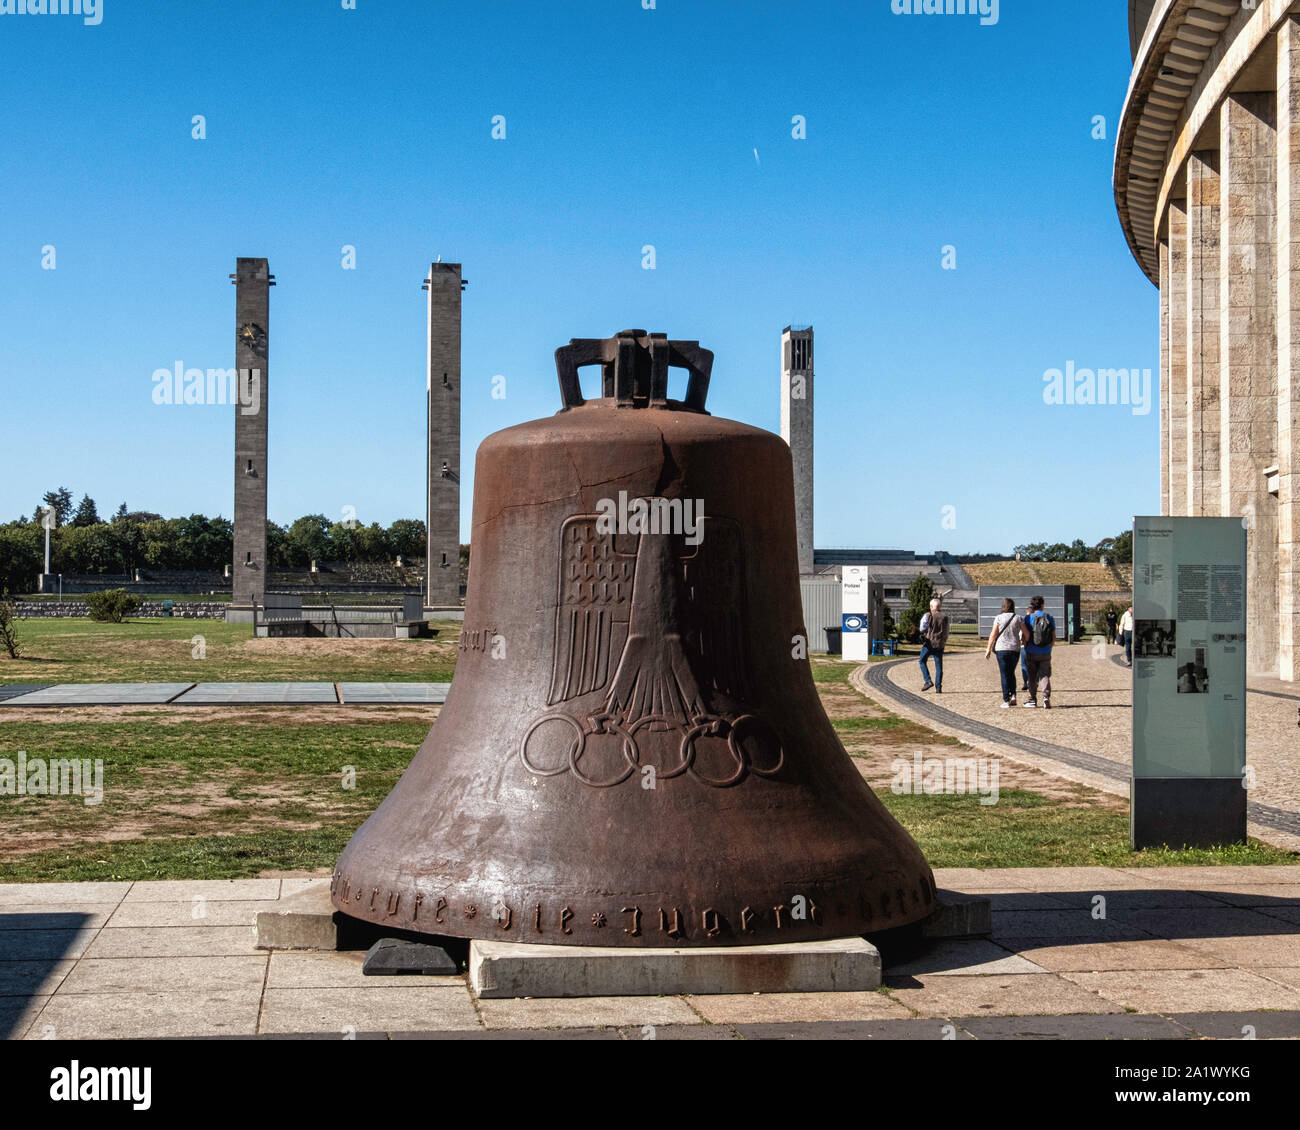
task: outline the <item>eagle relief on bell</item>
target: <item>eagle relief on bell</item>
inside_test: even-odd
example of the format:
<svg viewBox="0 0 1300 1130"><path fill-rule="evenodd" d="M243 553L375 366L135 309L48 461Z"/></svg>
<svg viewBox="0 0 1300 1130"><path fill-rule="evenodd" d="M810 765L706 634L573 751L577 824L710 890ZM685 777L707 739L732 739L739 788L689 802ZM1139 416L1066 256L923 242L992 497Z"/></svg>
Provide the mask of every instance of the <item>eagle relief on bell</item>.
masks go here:
<svg viewBox="0 0 1300 1130"><path fill-rule="evenodd" d="M934 878L916 843L885 809L844 750L817 696L809 660L799 585L791 454L780 436L705 412L713 354L696 343L631 329L608 339L575 339L555 352L564 407L554 416L505 429L483 440L476 457L470 571L459 657L446 705L403 777L341 853L330 888L335 907L354 918L431 935L554 944L659 947L761 944L874 934L924 919L934 908ZM601 366L602 397L583 399L577 370ZM668 399L668 369L674 365L689 372L684 399Z"/></svg>

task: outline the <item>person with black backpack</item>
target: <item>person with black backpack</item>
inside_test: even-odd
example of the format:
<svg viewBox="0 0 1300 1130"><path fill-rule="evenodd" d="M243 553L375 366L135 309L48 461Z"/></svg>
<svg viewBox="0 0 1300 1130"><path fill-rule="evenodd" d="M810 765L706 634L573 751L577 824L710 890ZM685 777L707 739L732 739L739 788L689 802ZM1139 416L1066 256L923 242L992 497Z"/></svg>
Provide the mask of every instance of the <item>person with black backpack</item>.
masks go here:
<svg viewBox="0 0 1300 1130"><path fill-rule="evenodd" d="M1025 622L1029 637L1026 647L1029 681L1028 700L1023 705L1028 708L1036 708L1038 691L1041 684L1044 709L1051 709L1051 653L1055 638L1055 626L1053 618L1044 609L1044 599L1040 596L1033 596L1029 604L1030 612Z"/></svg>

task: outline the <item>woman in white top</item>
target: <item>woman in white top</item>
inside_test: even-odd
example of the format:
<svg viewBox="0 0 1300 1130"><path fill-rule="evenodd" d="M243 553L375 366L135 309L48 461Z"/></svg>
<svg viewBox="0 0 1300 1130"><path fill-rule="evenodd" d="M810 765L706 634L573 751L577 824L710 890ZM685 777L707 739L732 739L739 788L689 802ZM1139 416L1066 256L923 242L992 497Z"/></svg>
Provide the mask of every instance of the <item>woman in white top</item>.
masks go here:
<svg viewBox="0 0 1300 1130"><path fill-rule="evenodd" d="M1016 614L1014 601L1004 597L1001 614L994 619L986 650L986 659L996 652L1001 678L1003 700L1001 704L1002 708L1008 708L1016 705L1016 674L1022 646L1028 643L1029 637L1022 617Z"/></svg>

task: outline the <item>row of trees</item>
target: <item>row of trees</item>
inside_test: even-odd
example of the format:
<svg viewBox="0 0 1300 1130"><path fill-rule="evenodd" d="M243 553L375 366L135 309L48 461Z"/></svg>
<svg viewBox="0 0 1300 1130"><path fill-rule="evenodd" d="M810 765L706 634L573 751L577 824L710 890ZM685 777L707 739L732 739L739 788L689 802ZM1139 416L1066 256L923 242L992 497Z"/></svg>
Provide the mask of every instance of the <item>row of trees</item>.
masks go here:
<svg viewBox="0 0 1300 1130"><path fill-rule="evenodd" d="M46 494L34 515L0 526L0 592L30 592L43 565L45 531L40 518L47 507L55 512L51 534L51 570L56 573L129 575L137 568L162 571L221 570L233 560L233 525L228 519L197 514L182 518L165 518L153 512L129 511L123 503L109 522L99 519L94 501L87 496L74 508L70 491L64 488ZM391 563L398 556L423 559L426 549L425 522L417 519L399 519L386 528L377 523L335 522L321 514L303 516L286 527L267 522L268 563L273 569L307 565L313 560L358 563Z"/></svg>
<svg viewBox="0 0 1300 1130"><path fill-rule="evenodd" d="M1095 546L1088 546L1080 539L1075 539L1071 544L1059 543L1031 543L1014 547L1014 552L1020 560L1038 562L1058 562L1079 563L1100 561L1103 556L1110 557L1116 564L1132 564L1132 530L1127 530L1112 538L1104 539Z"/></svg>

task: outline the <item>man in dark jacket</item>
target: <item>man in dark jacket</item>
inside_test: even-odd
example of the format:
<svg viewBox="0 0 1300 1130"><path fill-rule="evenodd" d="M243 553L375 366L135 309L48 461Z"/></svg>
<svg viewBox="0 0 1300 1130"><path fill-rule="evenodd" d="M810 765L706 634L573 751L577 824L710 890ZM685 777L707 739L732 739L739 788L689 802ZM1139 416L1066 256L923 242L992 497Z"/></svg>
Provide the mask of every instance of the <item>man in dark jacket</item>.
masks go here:
<svg viewBox="0 0 1300 1130"><path fill-rule="evenodd" d="M934 688L937 694L942 692L942 658L949 632L949 616L941 610L941 598L935 597L930 602L930 609L922 618L919 631L922 645L919 661L924 680L922 691ZM927 661L933 656L935 667L935 675L932 682Z"/></svg>

